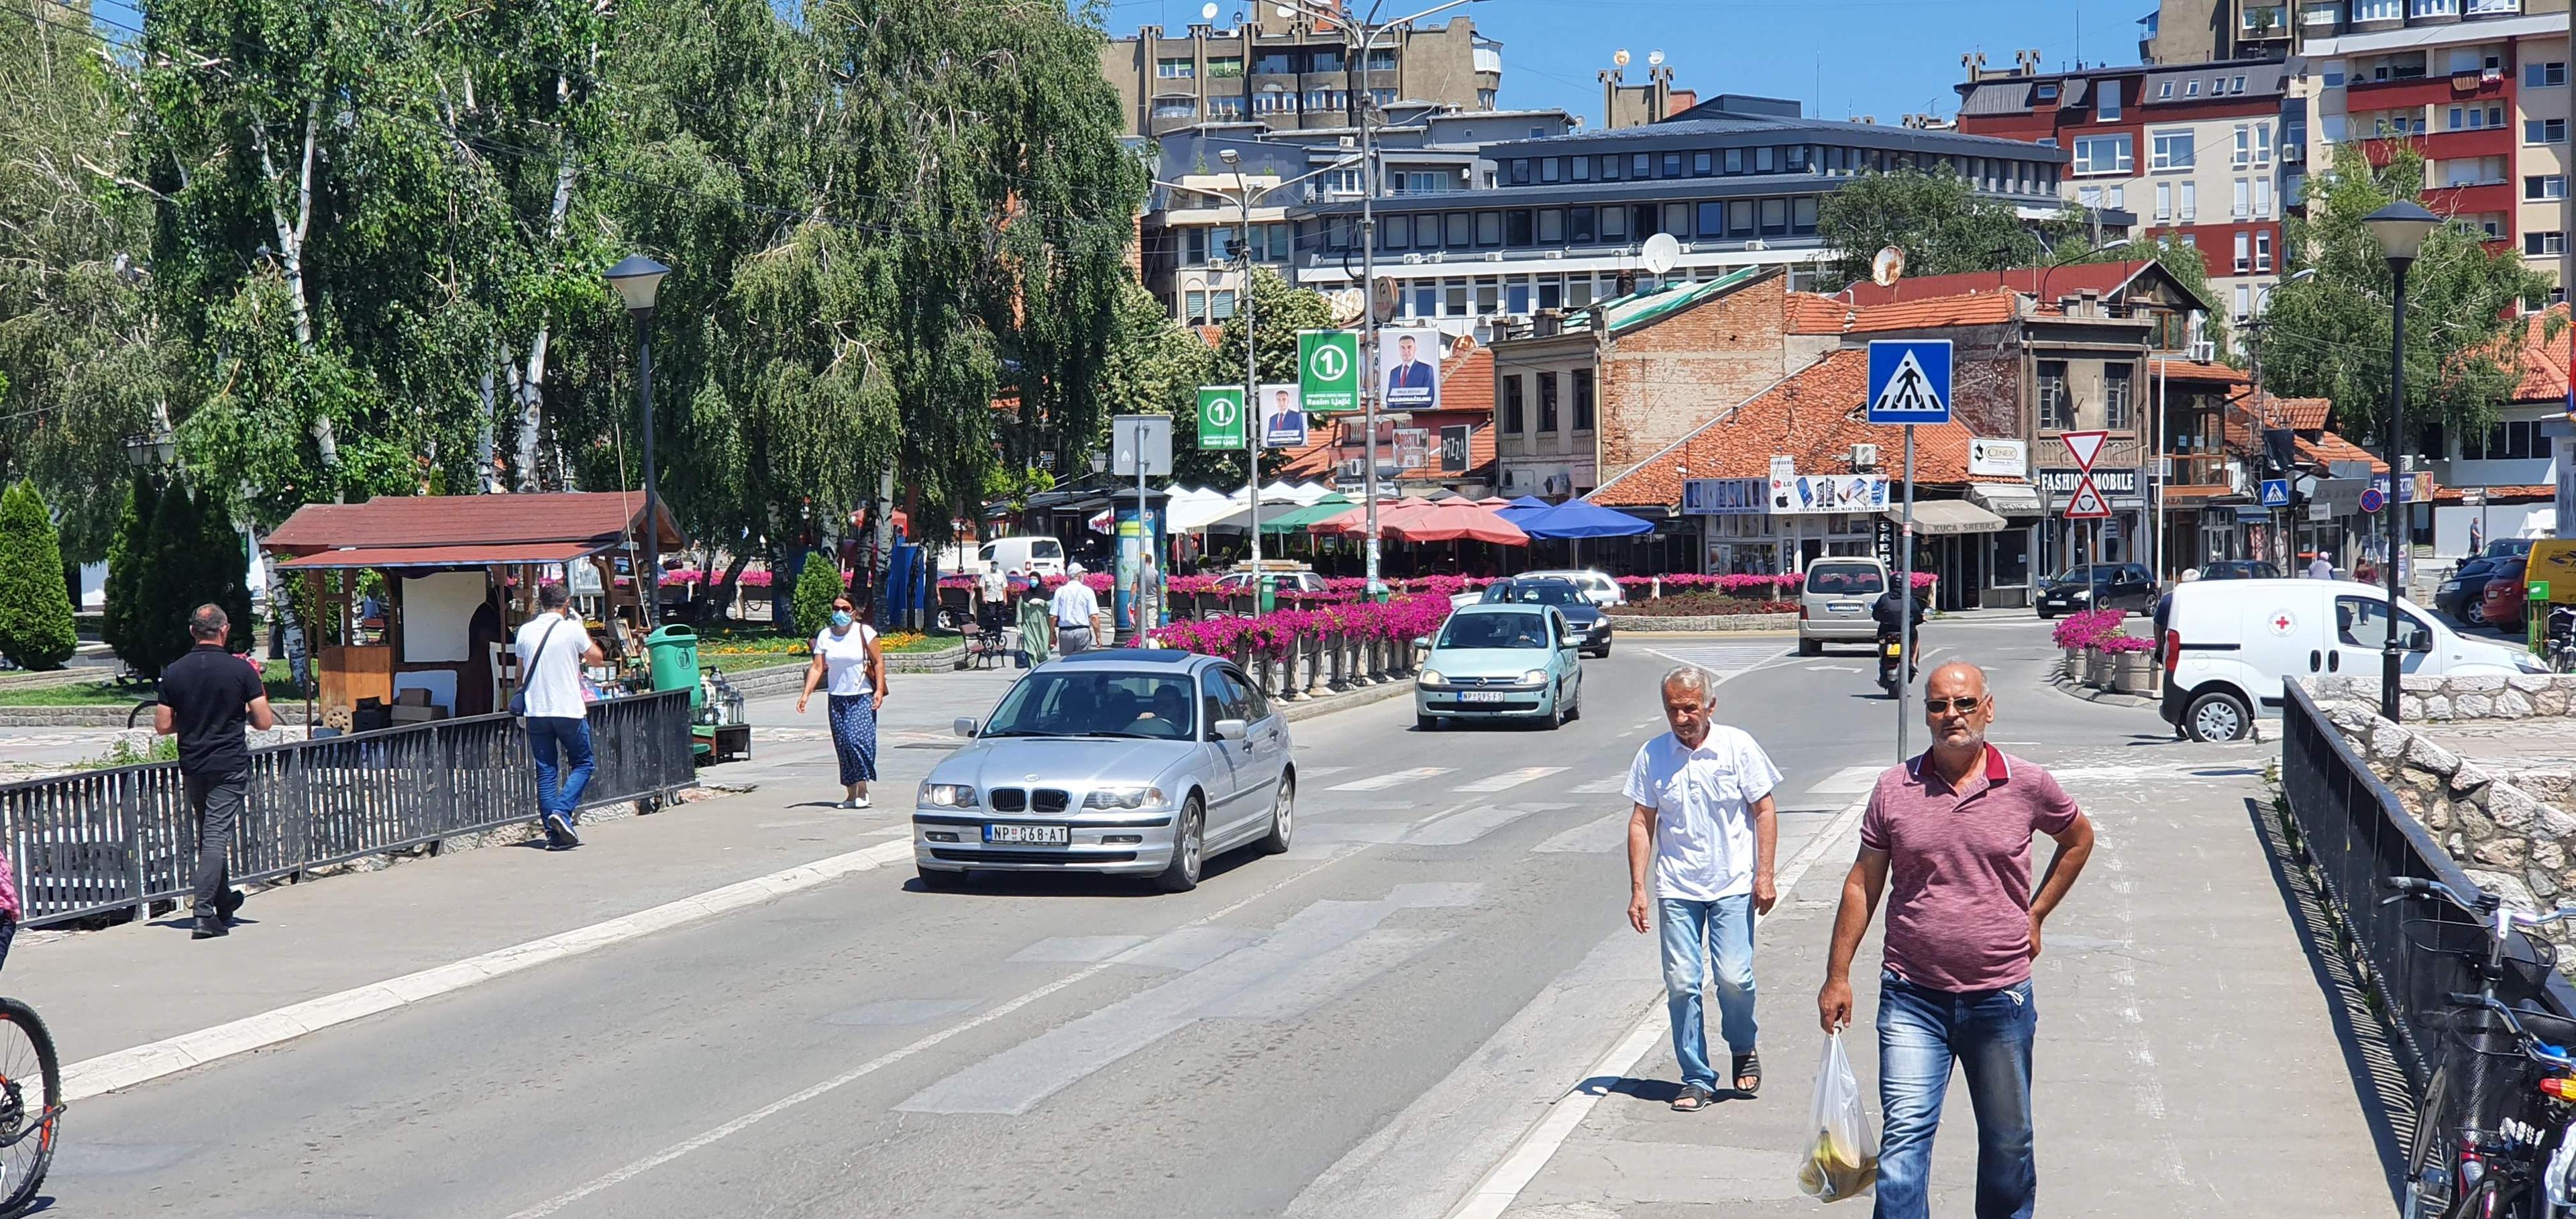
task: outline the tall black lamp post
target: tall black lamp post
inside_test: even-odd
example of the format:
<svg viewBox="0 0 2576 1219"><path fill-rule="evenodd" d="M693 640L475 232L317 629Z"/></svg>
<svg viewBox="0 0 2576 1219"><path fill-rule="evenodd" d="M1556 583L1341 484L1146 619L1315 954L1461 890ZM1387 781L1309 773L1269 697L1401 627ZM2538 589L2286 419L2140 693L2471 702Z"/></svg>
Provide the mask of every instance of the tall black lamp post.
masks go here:
<svg viewBox="0 0 2576 1219"><path fill-rule="evenodd" d="M2392 722L2398 720L2401 658L2398 630L2403 545L2405 534L2403 498L2398 481L2406 476L2404 453L2405 290L2408 271L2427 237L2441 222L2440 218L2412 200L2399 199L2364 218L2379 243L2393 279L2390 407L2385 455L2391 473L2389 501L2386 505L2388 534L2386 573L2388 599L2382 675L2381 715Z"/></svg>
<svg viewBox="0 0 2576 1219"><path fill-rule="evenodd" d="M647 256L631 254L607 270L605 276L622 297L633 320L637 344L644 516L641 544L641 563L635 575L647 629L658 621L659 584L657 499L650 355L650 326L660 283L671 269Z"/></svg>

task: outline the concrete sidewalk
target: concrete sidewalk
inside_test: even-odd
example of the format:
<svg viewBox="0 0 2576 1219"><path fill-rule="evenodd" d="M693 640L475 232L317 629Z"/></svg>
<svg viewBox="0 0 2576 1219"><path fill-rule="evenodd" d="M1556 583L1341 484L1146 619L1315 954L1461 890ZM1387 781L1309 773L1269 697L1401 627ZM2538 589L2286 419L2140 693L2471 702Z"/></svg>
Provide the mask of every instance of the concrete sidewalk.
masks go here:
<svg viewBox="0 0 2576 1219"><path fill-rule="evenodd" d="M2037 974L2040 1213L2134 1216L2357 1216L2389 1213L2395 1152L2349 1062L2338 1011L2296 926L2248 801L2266 800L2257 771L2265 756L2242 747L2178 746L2041 753L2097 824L2100 846L2079 885L2051 924ZM1668 1109L1678 1075L1659 1011L1646 1056L1617 1076L1583 1083L1599 1100L1503 1214L1531 1219L1652 1219L1813 1214L1816 1207L1792 1182L1822 1043L1813 1001L1851 843L1838 844L1763 926L1757 969L1767 1082L1759 1100L1727 1100L1698 1115ZM1975 1129L1963 1084L1953 1084L1935 1157L1935 1215L1973 1212ZM1876 1118L1875 1018L1879 940L1875 930L1855 960L1856 1023L1844 1036Z"/></svg>

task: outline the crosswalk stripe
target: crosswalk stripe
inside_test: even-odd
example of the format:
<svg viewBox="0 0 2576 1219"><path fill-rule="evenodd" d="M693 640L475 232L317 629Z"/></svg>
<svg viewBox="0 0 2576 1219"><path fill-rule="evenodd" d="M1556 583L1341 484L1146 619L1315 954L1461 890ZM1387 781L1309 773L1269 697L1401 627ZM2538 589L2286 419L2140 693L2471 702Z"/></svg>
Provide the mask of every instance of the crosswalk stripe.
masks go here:
<svg viewBox="0 0 2576 1219"><path fill-rule="evenodd" d="M1620 811L1560 832L1531 849L1539 853L1605 853L1619 849L1627 842L1632 811Z"/></svg>
<svg viewBox="0 0 2576 1219"><path fill-rule="evenodd" d="M1375 791L1422 779L1434 778L1453 772L1454 768L1440 767L1418 767L1378 774L1331 786L1326 791Z"/></svg>
<svg viewBox="0 0 2576 1219"><path fill-rule="evenodd" d="M1301 777L1305 779L1317 779L1335 774L1346 772L1351 768L1347 766L1306 766L1300 765L1298 769Z"/></svg>
<svg viewBox="0 0 2576 1219"><path fill-rule="evenodd" d="M1872 790L1886 767L1873 765L1860 765L1843 768L1808 789L1810 795L1854 795Z"/></svg>
<svg viewBox="0 0 2576 1219"><path fill-rule="evenodd" d="M1589 781L1571 788L1571 793L1587 795L1618 794L1624 789L1625 779L1620 776Z"/></svg>
<svg viewBox="0 0 2576 1219"><path fill-rule="evenodd" d="M1459 793L1490 793L1502 791L1565 771L1565 766L1539 766L1522 768L1493 775L1452 789Z"/></svg>

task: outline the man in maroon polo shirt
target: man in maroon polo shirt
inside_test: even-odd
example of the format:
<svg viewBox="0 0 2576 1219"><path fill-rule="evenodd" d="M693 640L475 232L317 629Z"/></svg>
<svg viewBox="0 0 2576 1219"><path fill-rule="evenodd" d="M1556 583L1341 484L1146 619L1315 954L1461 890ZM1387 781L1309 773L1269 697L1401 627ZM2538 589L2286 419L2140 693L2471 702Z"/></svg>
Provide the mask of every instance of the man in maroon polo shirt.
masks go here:
<svg viewBox="0 0 2576 1219"><path fill-rule="evenodd" d="M1978 1219L2030 1219L2037 1193L2031 1106L2032 1049L2036 1023L2030 966L2040 953L2042 924L2069 891L2094 846L2091 824L2048 772L1985 743L1994 708L1983 671L1962 661L1935 669L1925 686L1925 708L1934 743L1929 751L1880 776L1863 817L1861 851L1845 882L1818 1007L1828 1033L1849 1023L1853 1002L1848 969L1884 891L1888 908L1877 1023L1884 1135L1874 1213L1880 1219L1927 1219L1930 1153L1954 1065L1964 1071L1980 1137L1975 1212ZM2035 894L2030 879L2033 834L2046 833L2058 844Z"/></svg>

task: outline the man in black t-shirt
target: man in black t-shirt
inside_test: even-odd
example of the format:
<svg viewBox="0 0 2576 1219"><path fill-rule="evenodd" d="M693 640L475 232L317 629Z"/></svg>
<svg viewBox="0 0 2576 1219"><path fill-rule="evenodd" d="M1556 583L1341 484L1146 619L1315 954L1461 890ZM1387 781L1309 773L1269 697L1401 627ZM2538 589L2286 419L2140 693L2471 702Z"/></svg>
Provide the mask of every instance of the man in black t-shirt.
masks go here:
<svg viewBox="0 0 2576 1219"><path fill-rule="evenodd" d="M158 734L178 736L179 763L188 800L197 820L198 855L194 891L195 939L224 936L243 897L228 886L228 851L236 820L245 803L250 756L243 728L266 730L275 724L259 671L246 658L234 656L223 647L230 625L224 609L210 603L193 610L188 625L195 647L164 670L159 682L155 724Z"/></svg>

